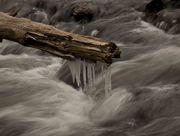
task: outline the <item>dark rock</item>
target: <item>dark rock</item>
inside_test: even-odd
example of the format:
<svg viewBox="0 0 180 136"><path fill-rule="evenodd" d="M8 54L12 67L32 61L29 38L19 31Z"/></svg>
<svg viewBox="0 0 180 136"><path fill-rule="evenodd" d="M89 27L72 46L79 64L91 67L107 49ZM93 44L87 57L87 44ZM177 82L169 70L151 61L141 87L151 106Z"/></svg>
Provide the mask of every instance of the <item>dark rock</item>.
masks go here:
<svg viewBox="0 0 180 136"><path fill-rule="evenodd" d="M163 2L161 1L163 0L152 0L151 2L146 5L145 9L145 13L148 14L156 13L162 10L163 8L164 10L164 6L165 6Z"/></svg>
<svg viewBox="0 0 180 136"><path fill-rule="evenodd" d="M180 1L178 0L152 0L152 1L148 3L145 7L144 13L145 11L145 16L142 18L146 21L151 23L161 29L165 30L167 32L171 33L176 34L180 32L180 27L179 29L180 23Z"/></svg>
<svg viewBox="0 0 180 136"><path fill-rule="evenodd" d="M171 10L167 9L165 9L161 11L157 14L157 20L154 21L154 24L158 27L168 32L171 31L171 33L178 33L177 25L180 26L177 24L180 24L180 9ZM176 30L175 28L174 26L176 26Z"/></svg>
<svg viewBox="0 0 180 136"><path fill-rule="evenodd" d="M165 7L171 9L180 8L180 0L162 0L165 5Z"/></svg>
<svg viewBox="0 0 180 136"><path fill-rule="evenodd" d="M83 23L90 22L93 18L97 10L97 8L95 4L91 2L83 1L84 2L79 2L73 3L71 12L71 16L73 16L76 22L77 21L81 23Z"/></svg>

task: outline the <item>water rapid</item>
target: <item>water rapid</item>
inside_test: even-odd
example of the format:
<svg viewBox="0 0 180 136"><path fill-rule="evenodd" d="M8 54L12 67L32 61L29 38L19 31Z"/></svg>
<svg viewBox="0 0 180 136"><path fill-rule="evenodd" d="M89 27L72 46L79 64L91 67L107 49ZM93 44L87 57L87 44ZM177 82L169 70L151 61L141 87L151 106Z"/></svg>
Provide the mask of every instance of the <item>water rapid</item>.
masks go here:
<svg viewBox="0 0 180 136"><path fill-rule="evenodd" d="M122 56L120 61L116 62L111 65L111 86L106 84L109 82L106 80L109 75L106 71L102 70L102 65L97 64L89 68L91 79L81 76L75 76L76 82L73 83L72 72L67 61L61 59L32 48L27 48L13 42L4 40L0 45L0 136L180 136L180 110L179 106L180 102L180 49L179 45L180 39L179 34L173 35L165 32L146 22L141 19L143 13L136 9L149 0L88 0L93 6L92 10L93 16L89 22L82 23L76 20L70 13L75 4L84 0L0 0L0 11L7 12L7 11L16 12L18 17L26 17L38 22L52 25L62 30L80 34L91 35L115 42L122 51ZM88 80L93 80L94 88L84 90L80 83L80 79L85 86ZM105 83L107 88L112 88L105 91Z"/></svg>

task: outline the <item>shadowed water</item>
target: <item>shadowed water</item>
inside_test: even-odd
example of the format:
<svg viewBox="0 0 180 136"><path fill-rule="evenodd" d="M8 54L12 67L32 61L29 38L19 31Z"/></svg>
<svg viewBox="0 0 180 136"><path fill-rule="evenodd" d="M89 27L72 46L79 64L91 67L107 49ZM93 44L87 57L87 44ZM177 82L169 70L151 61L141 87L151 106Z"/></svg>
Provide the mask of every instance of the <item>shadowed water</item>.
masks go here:
<svg viewBox="0 0 180 136"><path fill-rule="evenodd" d="M4 40L0 45L0 136L180 136L180 130L180 58L179 35L171 35L141 20L143 13L135 10L149 0L88 0L95 6L92 11L93 15L92 21L84 24L75 21L70 13L73 6L81 0L0 0L0 10L6 12L17 12L17 17L26 17L39 22L53 25L63 30L81 34L92 35L115 42L122 51L122 56L121 60L112 64L112 90L109 96L105 97L104 90L104 81L100 66L96 65L96 89L84 92L74 84L72 82L72 78L66 62L60 58L57 58L38 50L21 46L16 43Z"/></svg>

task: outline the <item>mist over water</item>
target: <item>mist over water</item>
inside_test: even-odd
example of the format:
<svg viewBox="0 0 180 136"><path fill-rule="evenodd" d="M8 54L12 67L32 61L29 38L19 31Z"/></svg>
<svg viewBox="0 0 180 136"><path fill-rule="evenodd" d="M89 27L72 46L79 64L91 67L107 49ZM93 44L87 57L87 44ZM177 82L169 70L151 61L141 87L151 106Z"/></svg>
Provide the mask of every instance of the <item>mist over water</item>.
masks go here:
<svg viewBox="0 0 180 136"><path fill-rule="evenodd" d="M92 20L83 24L80 22L76 22L70 13L73 6L82 0L0 0L0 10L4 12L17 12L17 17L26 17L36 21L52 25L62 30L87 35L92 35L115 42L122 51L122 56L121 60L112 64L112 90L107 98L104 93L104 80L102 75L100 66L96 66L96 89L84 92L74 84L68 67L66 61L35 49L24 47L16 43L4 40L0 45L0 136L180 136L180 130L180 58L179 35L171 35L141 20L143 13L135 9L149 0L88 0L93 6L92 10L93 16Z"/></svg>

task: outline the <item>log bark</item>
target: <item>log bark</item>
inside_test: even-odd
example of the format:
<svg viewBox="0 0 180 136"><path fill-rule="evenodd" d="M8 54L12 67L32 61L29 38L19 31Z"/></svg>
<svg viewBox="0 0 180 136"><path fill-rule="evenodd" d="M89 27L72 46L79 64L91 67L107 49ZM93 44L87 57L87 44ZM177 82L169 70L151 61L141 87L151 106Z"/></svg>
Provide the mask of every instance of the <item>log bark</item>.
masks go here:
<svg viewBox="0 0 180 136"><path fill-rule="evenodd" d="M73 60L74 59L80 59L94 61L99 61L107 63L112 63L113 59L115 58L119 58L120 56L120 51L119 49L114 43L102 40L101 39L90 36L85 36L62 31L52 26L43 24L41 23L34 22L28 19L23 18L19 18L10 16L7 14L0 12L0 39L5 39L17 42L25 46L30 47L36 48L50 53L57 56L67 59Z"/></svg>

